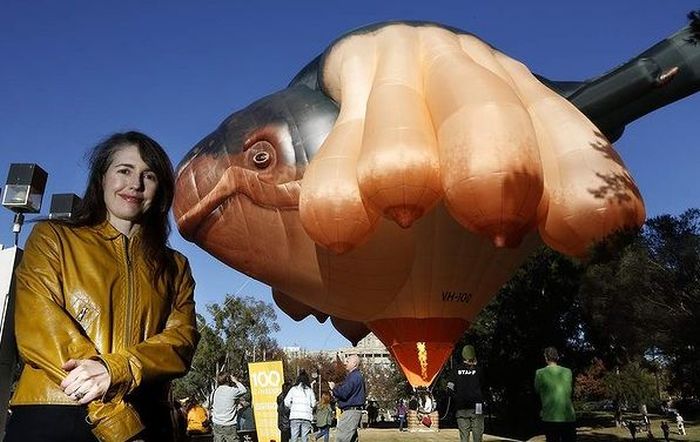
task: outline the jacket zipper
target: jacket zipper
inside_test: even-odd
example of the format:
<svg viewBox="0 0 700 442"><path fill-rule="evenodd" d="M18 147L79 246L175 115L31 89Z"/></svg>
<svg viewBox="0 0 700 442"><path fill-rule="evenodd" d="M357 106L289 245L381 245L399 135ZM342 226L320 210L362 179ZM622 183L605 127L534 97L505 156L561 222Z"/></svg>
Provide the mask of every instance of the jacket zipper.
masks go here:
<svg viewBox="0 0 700 442"><path fill-rule="evenodd" d="M125 329L125 339L124 346L127 347L131 345L131 334L132 312L133 307L132 306L132 293L133 289L132 284L132 276L131 263L129 255L129 241L128 237L124 236L124 256L127 278L126 320Z"/></svg>

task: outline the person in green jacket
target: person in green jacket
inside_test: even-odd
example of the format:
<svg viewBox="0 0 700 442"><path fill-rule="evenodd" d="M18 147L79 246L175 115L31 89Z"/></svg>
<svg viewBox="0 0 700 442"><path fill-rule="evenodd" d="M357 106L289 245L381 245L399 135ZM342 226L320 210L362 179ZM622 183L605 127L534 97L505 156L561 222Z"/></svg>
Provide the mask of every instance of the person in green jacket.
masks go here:
<svg viewBox="0 0 700 442"><path fill-rule="evenodd" d="M576 440L576 417L571 398L573 389L572 374L570 369L558 365L559 354L555 347L547 347L544 351L544 356L547 366L537 370L535 376L534 390L539 394L542 406L540 414L547 442L567 442Z"/></svg>

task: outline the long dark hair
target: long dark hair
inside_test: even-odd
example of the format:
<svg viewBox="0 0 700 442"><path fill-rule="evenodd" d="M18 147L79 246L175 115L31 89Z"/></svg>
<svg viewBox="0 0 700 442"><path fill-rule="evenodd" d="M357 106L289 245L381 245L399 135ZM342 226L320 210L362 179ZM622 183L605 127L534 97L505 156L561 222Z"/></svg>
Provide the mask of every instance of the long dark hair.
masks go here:
<svg viewBox="0 0 700 442"><path fill-rule="evenodd" d="M304 388L310 388L310 380L308 375L305 370L301 370L295 382L295 385L300 385Z"/></svg>
<svg viewBox="0 0 700 442"><path fill-rule="evenodd" d="M141 239L146 260L157 280L164 276L172 276L175 271L175 263L171 252L167 247L167 242L171 229L168 217L174 194L174 175L172 163L162 147L155 140L140 132L131 131L122 133L116 133L103 140L91 150L88 157L90 168L88 181L84 196L76 210L73 224L79 226L94 226L107 220L107 210L104 199L103 186L103 179L116 153L125 147L136 146L142 159L156 175L158 180L157 190L152 204L139 221L141 230Z"/></svg>

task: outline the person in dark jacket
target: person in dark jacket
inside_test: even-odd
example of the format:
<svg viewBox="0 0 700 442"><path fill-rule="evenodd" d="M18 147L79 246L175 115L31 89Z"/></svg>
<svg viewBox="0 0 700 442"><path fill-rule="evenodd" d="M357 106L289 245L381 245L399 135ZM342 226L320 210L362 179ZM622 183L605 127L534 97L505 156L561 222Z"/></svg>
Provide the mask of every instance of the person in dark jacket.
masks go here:
<svg viewBox="0 0 700 442"><path fill-rule="evenodd" d="M668 424L666 421L662 421L660 425L663 434L664 440L664 441L668 442L670 439L669 440L670 429Z"/></svg>
<svg viewBox="0 0 700 442"><path fill-rule="evenodd" d="M239 400L238 406L237 421L238 437L241 442L252 440L257 440L256 435L256 428L250 393L245 393Z"/></svg>
<svg viewBox="0 0 700 442"><path fill-rule="evenodd" d="M337 425L336 442L353 442L357 440L358 436L357 431L362 415L362 409L366 399L364 380L359 370L360 357L356 354L351 354L346 357L345 366L348 373L343 383L337 385L333 382L328 383L333 395L337 400L342 413Z"/></svg>
<svg viewBox="0 0 700 442"><path fill-rule="evenodd" d="M292 384L286 380L283 384L281 393L277 397L276 402L277 400L278 427L281 433L281 442L289 442L291 438L290 411L291 410L284 405L284 400Z"/></svg>
<svg viewBox="0 0 700 442"><path fill-rule="evenodd" d="M465 345L462 350L462 362L454 366L447 387L453 391L456 412L455 416L458 424L461 442L469 442L471 436L475 442L481 442L484 429L483 402L480 381L480 372L478 367L474 347L470 345Z"/></svg>

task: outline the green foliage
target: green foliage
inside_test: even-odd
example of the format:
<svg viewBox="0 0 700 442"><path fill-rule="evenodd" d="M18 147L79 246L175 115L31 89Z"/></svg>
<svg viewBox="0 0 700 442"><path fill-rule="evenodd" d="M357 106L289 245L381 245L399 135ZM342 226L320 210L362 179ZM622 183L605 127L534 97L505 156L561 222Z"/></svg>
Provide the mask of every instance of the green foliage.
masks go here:
<svg viewBox="0 0 700 442"><path fill-rule="evenodd" d="M700 354L698 348L700 301L700 210L692 209L677 217L666 215L648 220L642 231L618 232L594 248L586 262L576 262L545 248L533 255L480 314L476 321L455 348L454 360L458 360L462 344L474 343L485 378L483 387L489 398L490 410L509 423L514 436L533 434L539 402L531 387L535 370L543 365L542 348L552 345L558 348L562 357L559 363L572 369L580 382L576 389L577 397L590 400L619 397L634 403L658 398L657 381L670 380L670 390L690 395L700 395ZM608 379L609 385L602 385L605 367L621 367L622 379ZM651 356L654 361L654 378L641 364ZM590 365L595 356L601 360ZM633 387L637 393L627 393Z"/></svg>
<svg viewBox="0 0 700 442"><path fill-rule="evenodd" d="M585 309L589 331L588 340L597 350L597 354L610 366L624 365L639 359L652 348L669 371L671 387L675 391L693 395L700 394L700 358L697 347L700 325L697 319L700 312L700 210L692 209L677 217L666 215L648 220L642 232L617 234L596 248L582 278L580 297Z"/></svg>
<svg viewBox="0 0 700 442"><path fill-rule="evenodd" d="M575 370L589 362L592 354L585 340L585 335L582 309L577 296L581 270L579 264L547 248L540 248L516 273L511 280L479 315L476 322L455 348L452 359L459 362L462 345L469 343L475 345L478 360L484 375L483 392L487 397L490 412L498 415L510 424L513 436L532 434L538 421L539 402L533 388L534 372L545 365L542 350L548 346L556 346L562 355L562 364Z"/></svg>
<svg viewBox="0 0 700 442"><path fill-rule="evenodd" d="M661 332L658 319L666 307L661 299L664 290L659 283L662 271L653 260L643 238L640 234L625 232L610 238L596 248L583 276L580 293L590 327L589 340L599 351L602 358L612 366L627 363L644 353L652 342L656 342Z"/></svg>
<svg viewBox="0 0 700 442"><path fill-rule="evenodd" d="M395 409L396 401L400 398L404 398L408 383L402 372L398 369L396 364L392 359L391 364L384 366L374 365L371 369L363 368L363 373L367 390L367 396L378 402L380 408L391 410Z"/></svg>
<svg viewBox="0 0 700 442"><path fill-rule="evenodd" d="M660 345L664 354L668 359L671 384L677 392L690 396L700 396L700 353L698 347L700 332L700 262L700 210L692 209L677 217L666 215L649 220L645 233L653 258L664 271L662 282L665 288L663 301L668 306L663 317L659 318L667 327L665 338Z"/></svg>
<svg viewBox="0 0 700 442"><path fill-rule="evenodd" d="M657 397L655 378L638 363L633 362L628 364L617 370L608 372L603 378L603 382L608 397L619 404L626 404L630 406L638 406L655 402Z"/></svg>
<svg viewBox="0 0 700 442"><path fill-rule="evenodd" d="M176 380L173 385L173 395L178 398L191 397L195 398L200 402L204 401L213 387L213 383L217 373L217 365L220 366L223 361L224 350L224 342L206 322L203 316L197 314L197 322L201 337L196 351L194 356L192 365L190 370L185 377Z"/></svg>
<svg viewBox="0 0 700 442"><path fill-rule="evenodd" d="M276 316L272 305L255 299L251 297L239 297L231 295L227 295L223 304L216 304L208 305L207 308L213 319L213 331L224 340L225 366L240 379L247 379L247 363L253 361L261 361L269 358L279 353L277 342L270 336L274 333L279 331L279 326L276 321Z"/></svg>
<svg viewBox="0 0 700 442"><path fill-rule="evenodd" d="M245 383L248 378L246 363L268 359L280 359L281 353L276 342L271 336L275 332L280 331L272 305L252 298L227 295L222 305L212 304L206 306L214 321L210 325L201 314L196 316L201 338L193 359L192 367L186 376L175 381L173 387L173 393L176 398L194 397L201 401L206 399L215 386L216 375L223 370L229 370Z"/></svg>

